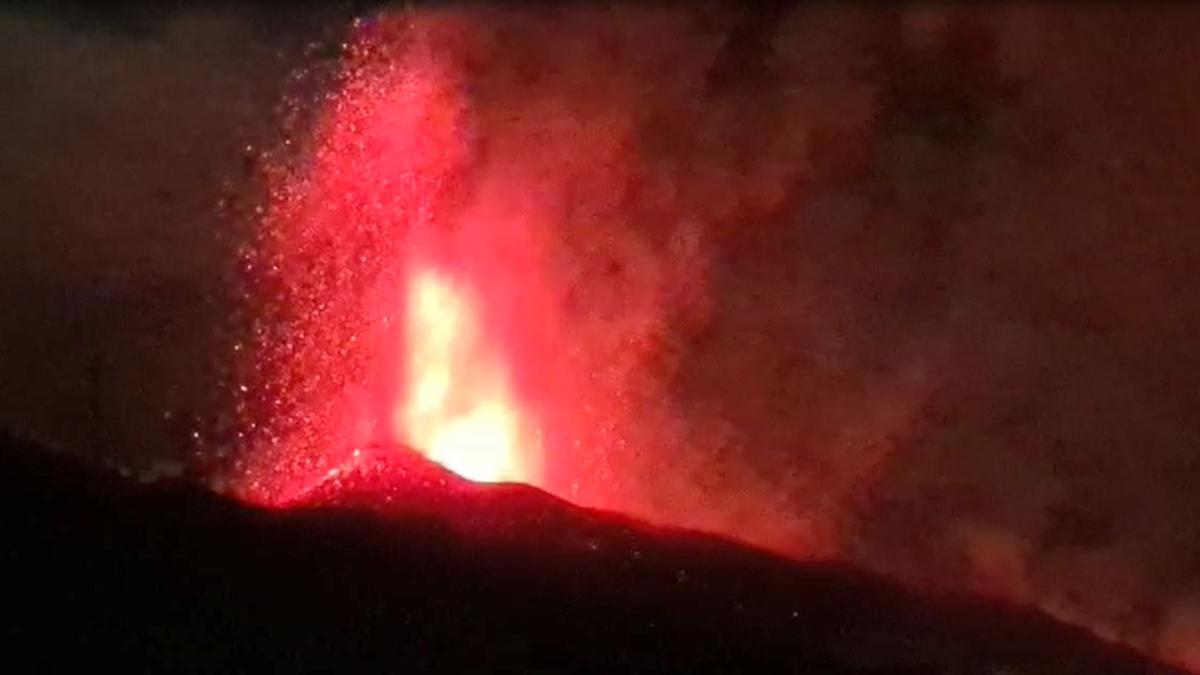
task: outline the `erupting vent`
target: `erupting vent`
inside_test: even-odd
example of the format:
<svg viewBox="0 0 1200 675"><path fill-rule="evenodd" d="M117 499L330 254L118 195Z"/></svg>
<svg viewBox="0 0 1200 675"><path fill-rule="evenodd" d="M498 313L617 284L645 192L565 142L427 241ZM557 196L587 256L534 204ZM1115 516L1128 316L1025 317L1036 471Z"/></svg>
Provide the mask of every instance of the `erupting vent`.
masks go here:
<svg viewBox="0 0 1200 675"><path fill-rule="evenodd" d="M526 432L529 426L512 394L505 362L488 341L477 314L478 297L464 284L457 284L447 275L428 269L415 269L409 281L406 324L406 347L407 394L394 419L397 435L432 460L469 480L481 482L536 482L537 435Z"/></svg>

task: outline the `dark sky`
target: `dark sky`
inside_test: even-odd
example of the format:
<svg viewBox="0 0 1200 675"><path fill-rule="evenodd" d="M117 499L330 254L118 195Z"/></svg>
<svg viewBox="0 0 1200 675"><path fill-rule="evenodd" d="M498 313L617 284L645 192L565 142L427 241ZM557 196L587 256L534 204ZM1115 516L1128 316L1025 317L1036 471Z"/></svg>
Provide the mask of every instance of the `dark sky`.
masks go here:
<svg viewBox="0 0 1200 675"><path fill-rule="evenodd" d="M946 583L1032 600L1058 615L1200 664L1200 421L1200 227L1200 137L1193 128L1200 115L1200 11L1172 3L1148 8L1003 5L971 12L920 8L883 11L821 3L763 19L733 10L698 11L685 36L661 36L630 17L628 43L680 45L680 70L630 76L640 86L610 94L659 104L660 119L644 119L645 156L672 162L678 198L705 222L704 321L669 320L672 356L653 371L654 384L684 422L687 451L652 456L635 470L668 484L645 490L651 515L687 523L695 495L715 496L725 517L699 523L791 537L808 526L856 561L923 583ZM138 467L186 459L192 430L212 437L230 323L234 253L252 224L255 151L278 141L280 103L296 67L319 68L337 34L339 12L214 9L156 16L0 12L0 193L8 220L0 232L0 423L100 459ZM586 46L561 59L566 76L589 69L590 22L565 12L535 19ZM687 77L705 77L707 102L698 118L671 96L685 97ZM522 58L549 58L564 46L548 31Z"/></svg>

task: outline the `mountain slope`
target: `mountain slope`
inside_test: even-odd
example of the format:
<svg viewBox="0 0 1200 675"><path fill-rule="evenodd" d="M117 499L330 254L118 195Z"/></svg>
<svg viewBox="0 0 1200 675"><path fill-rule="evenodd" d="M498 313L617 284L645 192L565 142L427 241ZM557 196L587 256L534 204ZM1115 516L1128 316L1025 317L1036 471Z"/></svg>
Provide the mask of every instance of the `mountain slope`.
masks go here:
<svg viewBox="0 0 1200 675"><path fill-rule="evenodd" d="M9 519L4 554L8 620L1 634L7 654L25 654L44 670L71 659L141 670L197 672L261 671L570 672L735 670L810 673L1173 673L1036 614L976 601L919 597L869 575L834 565L802 565L706 535L647 526L623 517L581 509L524 486L483 486L467 483L405 451L370 451L286 509L255 509L183 484L136 486L27 445L7 441L0 454Z"/></svg>

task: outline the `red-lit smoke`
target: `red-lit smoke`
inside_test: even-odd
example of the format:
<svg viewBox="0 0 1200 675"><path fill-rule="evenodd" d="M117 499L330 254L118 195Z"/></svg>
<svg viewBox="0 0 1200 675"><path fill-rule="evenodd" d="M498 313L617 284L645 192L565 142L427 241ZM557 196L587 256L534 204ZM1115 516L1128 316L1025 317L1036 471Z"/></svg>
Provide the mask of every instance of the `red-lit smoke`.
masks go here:
<svg viewBox="0 0 1200 675"><path fill-rule="evenodd" d="M700 29L687 13L625 9L619 12L593 11L555 20L565 32L550 45L530 45L546 23L534 15L447 11L393 14L356 24L334 83L307 124L266 160L269 192L258 240L247 248L245 263L256 324L242 406L250 430L241 489L255 501L287 501L365 444L406 443L469 478L528 482L580 504L623 510L657 521L721 531L796 554L810 554L832 542L817 540L807 519L757 485L755 473L711 459L727 455L737 440L720 418L684 414L669 389L680 351L677 332L707 319L710 225L733 216L769 212L784 198L798 162L768 161L745 176L712 170L727 157L687 158L726 150L717 129L729 111L710 112L701 94L722 38ZM711 148L694 149L687 130L652 127L682 118ZM781 142L774 152L797 153L800 146Z"/></svg>
<svg viewBox="0 0 1200 675"><path fill-rule="evenodd" d="M792 22L776 56L790 64L794 87L764 86L715 77L728 39L720 13L619 9L540 14L477 9L387 15L355 25L328 93L294 103L313 119L290 124L288 144L266 158L268 194L258 239L245 251L250 303L257 314L241 411L248 424L241 487L247 498L277 504L307 489L366 444L406 442L470 478L526 481L581 504L616 509L656 521L717 531L797 556L841 554L886 572L1004 595L1126 641L1104 617L1057 607L1050 592L1033 584L1034 544L963 510L989 512L1014 493L1009 483L986 476L970 489L947 482L945 464L1002 450L997 431L945 436L956 402L977 398L986 411L995 372L1022 371L1021 332L1000 330L987 302L950 302L940 291L945 253L912 259L911 251L942 250L925 201L943 203L958 218L960 160L934 180L923 161L941 168L939 150L913 129L895 82L868 86L855 68L873 34L848 17L825 17L848 39L822 42L822 23ZM772 214L791 211L812 175L858 192L837 193L771 231ZM1165 635L1176 653L1188 647L1195 616L1181 612ZM901 454L933 429L923 448L937 495L920 488L921 464ZM856 501L882 477L899 497L884 490L856 521ZM965 254L993 250L982 226ZM713 311L722 311L720 330L706 330ZM918 99L936 93L917 78ZM729 230L763 228L740 239ZM908 488L903 467L918 467Z"/></svg>
<svg viewBox="0 0 1200 675"><path fill-rule="evenodd" d="M538 174L554 168L506 161L503 147L486 147L480 128L487 124L471 107L464 71L482 36L478 27L453 15L414 17L404 15L358 24L337 89L319 111L309 141L292 162L275 165L261 239L247 253L247 273L259 283L252 294L263 303L253 354L255 390L246 392L247 414L262 420L251 429L258 448L248 456L247 494L261 501L287 500L365 443L407 443L468 478L527 482L577 497L582 475L603 481L603 449L580 419L586 413L614 428L614 410L597 411L602 402L584 390L591 373L581 373L561 335L558 289L567 288L548 229L557 177ZM593 144L582 138L559 152L609 152L620 163L620 130L595 129L602 134ZM563 124L549 110L543 124ZM490 168L488 155L497 157L502 169Z"/></svg>

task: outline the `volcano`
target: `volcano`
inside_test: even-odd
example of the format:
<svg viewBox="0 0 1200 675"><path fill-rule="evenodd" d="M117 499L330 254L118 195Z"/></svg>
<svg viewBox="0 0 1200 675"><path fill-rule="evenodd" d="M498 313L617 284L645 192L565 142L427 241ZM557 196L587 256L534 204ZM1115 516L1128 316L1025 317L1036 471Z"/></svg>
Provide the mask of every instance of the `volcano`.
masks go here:
<svg viewBox="0 0 1200 675"><path fill-rule="evenodd" d="M27 443L7 439L1 452L8 519L3 561L7 574L4 652L42 670L75 661L133 671L212 672L248 671L571 672L722 670L810 673L1176 673L1034 612L974 599L923 596L857 570L834 564L801 564L705 534L649 526L629 518L574 506L526 485L471 483L402 448L366 449L292 503L269 509L245 505L183 481L138 485Z"/></svg>

